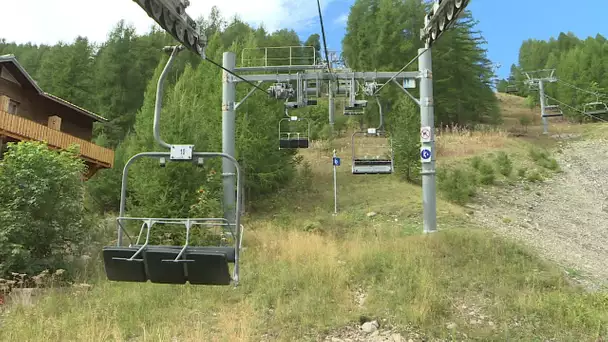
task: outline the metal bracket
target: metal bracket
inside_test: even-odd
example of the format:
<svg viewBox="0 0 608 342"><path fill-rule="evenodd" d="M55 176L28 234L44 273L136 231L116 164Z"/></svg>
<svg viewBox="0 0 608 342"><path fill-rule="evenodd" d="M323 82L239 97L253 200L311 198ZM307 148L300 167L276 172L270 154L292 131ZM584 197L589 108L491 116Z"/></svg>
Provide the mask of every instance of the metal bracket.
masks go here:
<svg viewBox="0 0 608 342"><path fill-rule="evenodd" d="M433 99L429 97L425 97L423 103L425 107L428 107L433 105Z"/></svg>
<svg viewBox="0 0 608 342"><path fill-rule="evenodd" d="M222 104L222 111L231 111L235 109L235 104L234 102L230 102L227 104Z"/></svg>
<svg viewBox="0 0 608 342"><path fill-rule="evenodd" d="M227 71L223 70L222 75L222 82L225 83L232 83L236 82L236 77L235 77L229 73Z"/></svg>
<svg viewBox="0 0 608 342"><path fill-rule="evenodd" d="M239 106L251 96L256 89L257 88L252 88L246 95L243 99L235 104L234 105L234 110L238 109ZM258 81L257 83L258 87L262 82L263 81Z"/></svg>
<svg viewBox="0 0 608 342"><path fill-rule="evenodd" d="M420 106L420 101L411 94L406 88L402 87L400 83L395 79L393 79L393 82L407 95L419 106Z"/></svg>
<svg viewBox="0 0 608 342"><path fill-rule="evenodd" d="M426 69L421 72L421 77L430 79L434 78L432 76L432 71L428 69Z"/></svg>

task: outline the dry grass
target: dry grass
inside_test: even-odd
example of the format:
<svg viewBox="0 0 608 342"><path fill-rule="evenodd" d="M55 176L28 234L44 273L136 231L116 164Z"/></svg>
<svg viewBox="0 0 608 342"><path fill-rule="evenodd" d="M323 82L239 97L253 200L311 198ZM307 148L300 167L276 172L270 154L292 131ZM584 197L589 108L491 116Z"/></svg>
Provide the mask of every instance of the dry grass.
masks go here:
<svg viewBox="0 0 608 342"><path fill-rule="evenodd" d="M14 306L4 318L0 339L8 341L258 341L289 341L318 340L325 330L355 322L361 314L385 317L406 335L405 327L412 324L429 335L445 336L449 335L448 323L455 322L459 330L472 338L507 338L527 341L535 337L559 337L566 340L586 340L598 333L606 333L604 324L608 322L608 300L569 288L559 270L545 264L523 249L483 232L467 230L448 231L429 236L413 236L398 226L385 225L379 232L358 230L338 238L329 233L312 233L291 230L270 221L253 224L248 235L243 266L243 282L239 288L179 286L99 282L89 293L58 293L47 296L32 307ZM467 311L463 316L458 309L463 303L487 316L482 324L471 324ZM368 294L364 307L359 307L354 295L360 287ZM494 328L488 326L488 321L493 321Z"/></svg>
<svg viewBox="0 0 608 342"><path fill-rule="evenodd" d="M457 126L447 127L438 128L436 135L436 139L437 157L458 158L484 153L490 150L502 149L508 146L510 142L509 133L499 128L485 128L478 130L473 130Z"/></svg>

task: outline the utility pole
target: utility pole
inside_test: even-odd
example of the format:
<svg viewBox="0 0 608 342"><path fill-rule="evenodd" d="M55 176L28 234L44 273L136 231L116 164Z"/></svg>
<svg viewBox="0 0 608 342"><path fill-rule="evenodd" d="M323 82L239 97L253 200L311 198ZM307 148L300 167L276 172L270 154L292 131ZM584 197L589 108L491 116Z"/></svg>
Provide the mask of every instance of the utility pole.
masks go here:
<svg viewBox="0 0 608 342"><path fill-rule="evenodd" d="M236 85L232 76L227 72L223 70L222 77L222 153L235 157L235 134L236 122L235 109ZM230 221L235 215L234 211L236 207L235 194L235 171L234 166L229 160L223 159L222 164L223 196L223 204L224 218ZM236 55L232 52L223 52L223 67L228 70L233 71L236 65Z"/></svg>
<svg viewBox="0 0 608 342"><path fill-rule="evenodd" d="M420 94L421 136L421 166L423 201L423 229L424 233L431 233L435 232L437 228L436 215L436 193L435 164L436 156L434 136L434 117L433 94L432 69L432 61L431 50L427 44L426 48L419 50Z"/></svg>

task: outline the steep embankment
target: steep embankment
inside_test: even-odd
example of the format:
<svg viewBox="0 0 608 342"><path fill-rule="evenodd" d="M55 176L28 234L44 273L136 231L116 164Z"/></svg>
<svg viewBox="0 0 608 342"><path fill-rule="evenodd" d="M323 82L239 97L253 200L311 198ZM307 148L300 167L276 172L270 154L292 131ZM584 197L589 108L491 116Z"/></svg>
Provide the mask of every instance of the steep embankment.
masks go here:
<svg viewBox="0 0 608 342"><path fill-rule="evenodd" d="M555 157L560 165L562 172L541 183L529 184L516 184L511 187L493 189L480 194L474 217L480 223L496 229L500 232L538 249L542 255L567 267L569 274L574 277L585 276L592 277L594 283L608 283L608 269L605 264L608 258L608 178L605 173L608 168L608 147L605 140L583 140L568 143Z"/></svg>

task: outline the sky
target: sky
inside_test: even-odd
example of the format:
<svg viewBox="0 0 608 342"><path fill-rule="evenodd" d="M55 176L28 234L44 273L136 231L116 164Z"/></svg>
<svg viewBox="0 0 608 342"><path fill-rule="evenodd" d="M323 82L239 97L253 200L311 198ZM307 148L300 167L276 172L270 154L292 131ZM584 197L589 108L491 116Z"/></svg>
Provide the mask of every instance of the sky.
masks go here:
<svg viewBox="0 0 608 342"><path fill-rule="evenodd" d="M468 7L479 22L478 28L488 42L486 46L490 60L502 66L495 71L501 79L508 76L511 64L517 63L518 51L522 41L531 38L546 40L558 36L560 32L572 32L580 38L601 34L608 37L608 26L603 21L608 10L607 0L500 0L471 0ZM22 0L18 1L2 0L1 13L18 13L18 15L3 15L0 21L0 38L20 43L53 44L59 41L70 42L78 35L86 36L93 42L102 42L115 24L121 19L135 26L138 33L145 33L155 22L132 0ZM283 28L293 28L304 41L310 33L321 33L316 2L312 0L295 1L289 0L190 0L191 4L187 11L191 17L207 16L213 5L217 6L224 17L229 18L236 14L243 20L255 26L263 23L267 30L272 31ZM321 0L325 30L329 50L341 50L341 41L344 34L348 12L354 0ZM414 56L404 56L405 65Z"/></svg>

